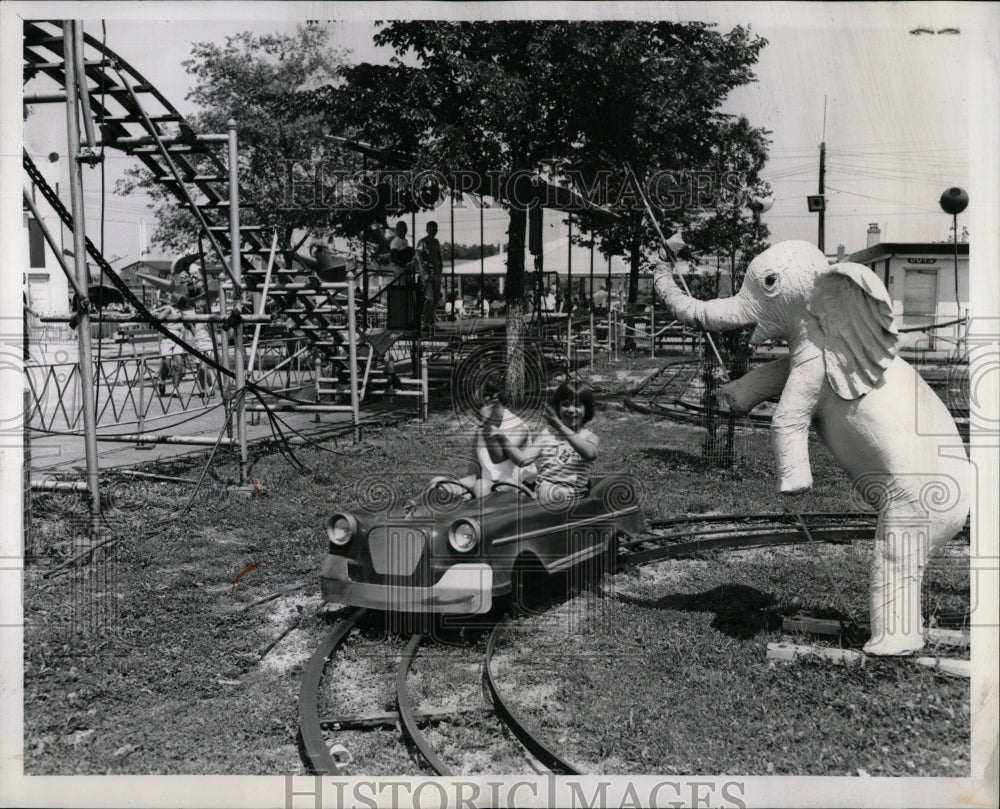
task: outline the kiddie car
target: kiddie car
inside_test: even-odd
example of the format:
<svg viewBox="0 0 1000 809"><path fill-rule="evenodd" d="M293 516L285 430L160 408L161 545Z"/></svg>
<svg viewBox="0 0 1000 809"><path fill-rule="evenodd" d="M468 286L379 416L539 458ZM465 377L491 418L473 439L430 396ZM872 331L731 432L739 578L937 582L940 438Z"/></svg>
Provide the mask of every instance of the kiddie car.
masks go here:
<svg viewBox="0 0 1000 809"><path fill-rule="evenodd" d="M382 510L333 513L326 526L330 545L321 570L322 596L329 602L396 612L478 614L488 612L496 601L522 587L528 576L565 570L591 559L611 558L618 535L633 536L643 531L647 524L638 503L634 481L627 475L612 474L595 481L586 497L558 507L541 505L525 487L504 483L495 484L493 493L483 498L463 499L439 484L419 498Z"/></svg>

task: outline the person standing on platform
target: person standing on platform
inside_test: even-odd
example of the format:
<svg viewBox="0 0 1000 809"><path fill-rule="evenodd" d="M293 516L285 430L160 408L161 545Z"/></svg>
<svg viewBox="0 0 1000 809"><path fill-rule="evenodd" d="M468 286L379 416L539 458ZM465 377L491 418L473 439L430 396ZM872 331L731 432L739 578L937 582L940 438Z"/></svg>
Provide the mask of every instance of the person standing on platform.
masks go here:
<svg viewBox="0 0 1000 809"><path fill-rule="evenodd" d="M595 309L602 310L606 309L608 306L609 296L606 284L593 295L593 305Z"/></svg>
<svg viewBox="0 0 1000 809"><path fill-rule="evenodd" d="M424 300L422 323L425 328L431 328L435 321L435 311L440 295L443 266L440 244L436 237L438 227L436 221L429 221L426 225L426 235L417 243L416 258L418 268L423 286Z"/></svg>
<svg viewBox="0 0 1000 809"><path fill-rule="evenodd" d="M413 257L414 253L407 240L407 233L408 229L405 221L399 219L394 230L394 237L390 240L389 251L390 260L392 267L393 277L390 281L405 273Z"/></svg>

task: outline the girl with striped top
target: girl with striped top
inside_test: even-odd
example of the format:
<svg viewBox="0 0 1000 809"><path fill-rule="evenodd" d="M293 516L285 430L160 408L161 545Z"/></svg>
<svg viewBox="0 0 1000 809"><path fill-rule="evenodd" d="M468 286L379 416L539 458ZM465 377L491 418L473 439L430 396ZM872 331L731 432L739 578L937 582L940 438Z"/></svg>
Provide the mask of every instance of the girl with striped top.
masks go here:
<svg viewBox="0 0 1000 809"><path fill-rule="evenodd" d="M586 425L593 417L594 407L592 390L581 380L567 380L557 388L543 414L547 425L529 447L523 451L511 445L503 436L498 436L506 452L515 462L522 466L535 462L537 466L536 497L543 506L566 505L586 495L589 488L591 470L598 455L599 438Z"/></svg>

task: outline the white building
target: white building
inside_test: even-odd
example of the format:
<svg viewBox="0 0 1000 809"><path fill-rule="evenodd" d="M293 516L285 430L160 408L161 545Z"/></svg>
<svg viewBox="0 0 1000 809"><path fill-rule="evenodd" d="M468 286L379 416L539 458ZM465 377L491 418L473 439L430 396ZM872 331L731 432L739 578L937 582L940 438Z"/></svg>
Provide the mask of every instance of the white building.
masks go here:
<svg viewBox="0 0 1000 809"><path fill-rule="evenodd" d="M892 300L897 326L901 329L948 323L967 316L969 301L969 242L937 242L883 243L877 240L880 235L877 227L869 228L869 246L864 250L851 254L846 260L865 265L872 269L884 283ZM902 332L899 346L919 349L946 350L963 334L961 324L952 324L931 330Z"/></svg>
<svg viewBox="0 0 1000 809"><path fill-rule="evenodd" d="M59 250L63 249L64 235L60 220L40 194L35 193L30 183L25 182L29 192L34 194L33 201L42 218L42 223L36 222L25 203L23 217L24 236L28 244L27 266L22 267L22 282L29 308L37 314L65 314L69 312L71 292L69 284L56 256L51 250L43 236L41 224L45 226L55 241ZM26 147L40 172L53 189L58 189L62 180L62 171L66 156L52 153L57 159L51 160L49 154L33 149L25 131ZM72 248L71 240L65 245Z"/></svg>

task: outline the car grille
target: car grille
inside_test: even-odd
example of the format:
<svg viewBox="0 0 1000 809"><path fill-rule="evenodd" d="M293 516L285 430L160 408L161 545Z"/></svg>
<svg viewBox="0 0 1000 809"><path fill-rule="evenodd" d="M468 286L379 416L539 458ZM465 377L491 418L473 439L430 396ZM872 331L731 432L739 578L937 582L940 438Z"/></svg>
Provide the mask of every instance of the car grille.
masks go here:
<svg viewBox="0 0 1000 809"><path fill-rule="evenodd" d="M368 536L368 545L374 570L381 575L407 576L414 572L422 556L426 541L424 531L411 525L405 526L390 526L373 527Z"/></svg>

